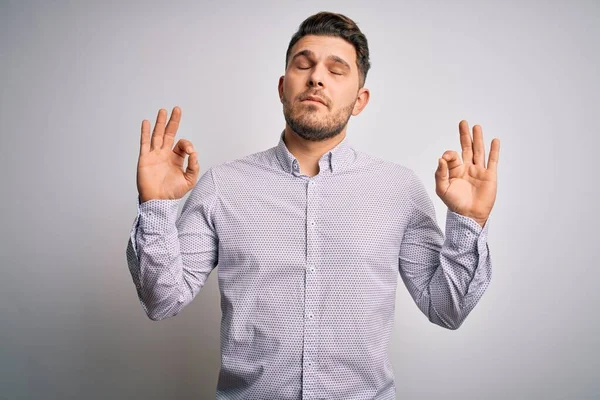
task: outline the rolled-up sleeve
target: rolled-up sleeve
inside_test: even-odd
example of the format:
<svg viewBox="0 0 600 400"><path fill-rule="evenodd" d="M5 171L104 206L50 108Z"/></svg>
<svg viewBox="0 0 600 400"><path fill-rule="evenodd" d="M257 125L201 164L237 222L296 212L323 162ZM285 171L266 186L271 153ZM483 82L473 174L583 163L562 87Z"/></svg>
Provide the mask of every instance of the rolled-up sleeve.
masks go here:
<svg viewBox="0 0 600 400"><path fill-rule="evenodd" d="M419 178L412 172L412 178L409 187L412 208L409 220L400 246L399 261L399 271L405 284L416 304L431 322L448 329L458 329L482 296L491 281L491 258L487 240L490 217L482 228L474 219L456 213L447 209L445 235L437 224L434 206Z"/></svg>
<svg viewBox="0 0 600 400"><path fill-rule="evenodd" d="M213 178L212 169L208 169L200 178L185 202L180 216L177 217L180 200L150 200L140 204L138 196L138 212L132 226L126 252L128 265L141 305L150 319L161 320L178 314L186 305L190 303L205 283L211 271L216 267L218 258L218 241L213 219L213 210L217 197L217 189Z"/></svg>

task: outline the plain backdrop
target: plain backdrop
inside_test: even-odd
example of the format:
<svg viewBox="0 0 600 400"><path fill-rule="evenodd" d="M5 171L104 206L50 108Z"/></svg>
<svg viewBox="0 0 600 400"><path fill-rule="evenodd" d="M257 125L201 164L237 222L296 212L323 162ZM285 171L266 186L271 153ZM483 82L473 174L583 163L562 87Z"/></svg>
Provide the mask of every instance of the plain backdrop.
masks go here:
<svg viewBox="0 0 600 400"><path fill-rule="evenodd" d="M1 1L0 10L0 166L2 173L0 220L0 399L214 399L220 363L220 310L216 268L197 297L178 316L154 323L143 313L127 266L125 250L137 208L136 170L141 120L155 121L158 108L182 107L182 119L178 136L194 142L202 173L212 166L275 146L285 123L277 91L278 78L283 74L288 41L304 19L319 11L339 12L355 20L369 41L372 66L366 81L372 99L362 114L349 120L348 137L357 149L412 168L423 180L436 207L440 226L445 227L445 206L435 193L434 173L438 158L448 149L460 151L458 124L461 119L482 125L487 157L492 138L501 139L498 194L489 222L489 243L493 269L491 285L459 330L451 331L429 323L399 280L391 354L399 399L588 399L600 397L599 326L599 138L600 2L594 1L388 1L216 2Z"/></svg>

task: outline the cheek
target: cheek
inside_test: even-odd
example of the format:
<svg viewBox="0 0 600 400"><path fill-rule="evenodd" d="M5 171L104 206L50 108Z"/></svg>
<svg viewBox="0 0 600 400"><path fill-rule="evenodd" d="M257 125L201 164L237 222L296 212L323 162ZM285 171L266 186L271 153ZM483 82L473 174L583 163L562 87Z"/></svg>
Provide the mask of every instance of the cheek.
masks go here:
<svg viewBox="0 0 600 400"><path fill-rule="evenodd" d="M283 81L283 89L288 97L293 94L295 97L301 93L305 90L305 81L301 78L290 73Z"/></svg>
<svg viewBox="0 0 600 400"><path fill-rule="evenodd" d="M356 92L350 91L349 91L345 93L343 101L339 103L345 107L352 104L356 101Z"/></svg>
<svg viewBox="0 0 600 400"><path fill-rule="evenodd" d="M284 86L284 91L288 99L292 100L296 98L298 96L299 92L296 87L293 83L286 83Z"/></svg>

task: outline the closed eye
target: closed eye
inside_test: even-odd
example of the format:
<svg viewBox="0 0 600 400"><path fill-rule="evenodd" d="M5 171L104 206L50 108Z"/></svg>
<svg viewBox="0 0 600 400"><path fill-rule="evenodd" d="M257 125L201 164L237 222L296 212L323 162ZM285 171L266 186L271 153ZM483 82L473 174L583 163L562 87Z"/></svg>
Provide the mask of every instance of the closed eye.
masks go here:
<svg viewBox="0 0 600 400"><path fill-rule="evenodd" d="M303 70L309 69L311 67L303 67L297 66L298 69ZM337 75L343 75L343 73L339 73L334 71L331 71L332 74Z"/></svg>

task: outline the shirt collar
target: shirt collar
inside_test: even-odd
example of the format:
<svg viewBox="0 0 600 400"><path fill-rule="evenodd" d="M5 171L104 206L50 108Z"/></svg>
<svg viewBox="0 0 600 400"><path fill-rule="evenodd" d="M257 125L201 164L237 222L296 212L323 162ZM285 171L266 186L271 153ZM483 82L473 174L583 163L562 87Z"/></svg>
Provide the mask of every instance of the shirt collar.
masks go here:
<svg viewBox="0 0 600 400"><path fill-rule="evenodd" d="M320 171L329 170L333 173L337 173L348 167L354 159L355 153L353 148L346 135L343 140L325 154L323 154L319 161ZM279 142L275 149L275 153L283 170L289 173L299 172L299 162L295 157L288 149L283 139L284 137L285 130L280 133Z"/></svg>

